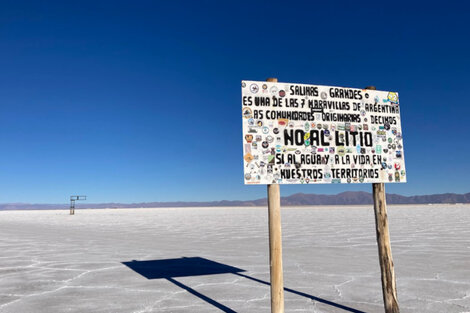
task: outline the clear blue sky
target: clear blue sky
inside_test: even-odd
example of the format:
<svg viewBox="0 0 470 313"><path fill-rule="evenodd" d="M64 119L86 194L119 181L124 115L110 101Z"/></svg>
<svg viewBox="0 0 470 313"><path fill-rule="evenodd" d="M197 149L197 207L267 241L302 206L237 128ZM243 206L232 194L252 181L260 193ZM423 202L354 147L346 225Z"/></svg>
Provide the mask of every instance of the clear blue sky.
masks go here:
<svg viewBox="0 0 470 313"><path fill-rule="evenodd" d="M438 3L432 2L353 2L307 1L303 2L213 1L74 1L2 1L0 7L0 202L64 203L70 194L87 194L90 202L123 202L193 200L252 199L266 196L266 186L243 186L240 80L261 80L276 76L280 81L355 87L374 85L379 89L399 91L408 184L387 184L386 191L406 195L470 191L469 124L470 65L469 4L465 1ZM281 185L282 195L289 195L297 192L333 194L348 190L371 190L370 184L355 185Z"/></svg>

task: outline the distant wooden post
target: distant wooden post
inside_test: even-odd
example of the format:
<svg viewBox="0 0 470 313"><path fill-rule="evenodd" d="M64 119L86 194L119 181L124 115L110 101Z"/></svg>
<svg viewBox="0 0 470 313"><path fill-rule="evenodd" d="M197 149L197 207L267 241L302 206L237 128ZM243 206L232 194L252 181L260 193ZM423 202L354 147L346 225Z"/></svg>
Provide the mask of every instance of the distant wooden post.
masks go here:
<svg viewBox="0 0 470 313"><path fill-rule="evenodd" d="M74 215L75 207L75 200L73 199L71 199L70 210L70 215Z"/></svg>
<svg viewBox="0 0 470 313"><path fill-rule="evenodd" d="M382 288L383 294L385 313L399 313L399 309L397 297L396 282L394 267L391 249L386 203L386 196L384 183L372 183L376 228L376 232L381 273ZM377 90L373 85L365 88L371 90Z"/></svg>
<svg viewBox="0 0 470 313"><path fill-rule="evenodd" d="M271 293L271 313L284 313L284 296L283 277L282 254L282 239L281 224L280 201L280 184L267 184L269 220L269 236L270 258L270 271ZM277 78L268 78L267 82L278 82Z"/></svg>

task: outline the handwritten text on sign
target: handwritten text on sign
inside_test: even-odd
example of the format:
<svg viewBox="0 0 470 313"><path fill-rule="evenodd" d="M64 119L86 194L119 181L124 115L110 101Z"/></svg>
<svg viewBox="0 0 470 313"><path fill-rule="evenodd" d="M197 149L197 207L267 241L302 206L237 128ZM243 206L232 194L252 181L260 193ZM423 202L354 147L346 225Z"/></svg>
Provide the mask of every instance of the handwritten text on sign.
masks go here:
<svg viewBox="0 0 470 313"><path fill-rule="evenodd" d="M257 184L344 183L406 182L406 173L405 169L398 93L393 92L314 85L250 81L242 81L242 101L244 176L245 184Z"/></svg>

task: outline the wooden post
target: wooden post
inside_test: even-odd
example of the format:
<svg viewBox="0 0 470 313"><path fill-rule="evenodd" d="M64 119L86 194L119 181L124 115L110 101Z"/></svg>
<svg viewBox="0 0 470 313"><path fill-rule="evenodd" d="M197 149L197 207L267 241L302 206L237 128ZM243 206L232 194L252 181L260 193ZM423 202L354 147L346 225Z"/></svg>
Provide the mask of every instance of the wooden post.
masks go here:
<svg viewBox="0 0 470 313"><path fill-rule="evenodd" d="M375 218L377 242L381 272L381 278L385 313L399 313L399 307L397 298L396 281L393 261L391 249L386 203L386 196L384 183L372 183ZM365 89L376 90L374 86L370 86Z"/></svg>
<svg viewBox="0 0 470 313"><path fill-rule="evenodd" d="M267 186L268 194L269 227L270 268L271 294L271 313L284 313L284 296L283 277L282 254L282 241L281 226L280 203L280 184L270 184Z"/></svg>
<svg viewBox="0 0 470 313"><path fill-rule="evenodd" d="M280 184L267 184L268 202L269 238L270 260L271 303L271 313L284 313L284 296L283 277L282 254L282 239L281 224L280 201ZM267 82L278 82L277 78L268 78Z"/></svg>
<svg viewBox="0 0 470 313"><path fill-rule="evenodd" d="M282 243L281 220L281 193L279 184L270 184L268 187L268 202L269 238L269 261L270 263L269 268L271 275L271 313L284 313L284 280L282 270ZM277 78L269 78L265 81L272 82L277 82Z"/></svg>

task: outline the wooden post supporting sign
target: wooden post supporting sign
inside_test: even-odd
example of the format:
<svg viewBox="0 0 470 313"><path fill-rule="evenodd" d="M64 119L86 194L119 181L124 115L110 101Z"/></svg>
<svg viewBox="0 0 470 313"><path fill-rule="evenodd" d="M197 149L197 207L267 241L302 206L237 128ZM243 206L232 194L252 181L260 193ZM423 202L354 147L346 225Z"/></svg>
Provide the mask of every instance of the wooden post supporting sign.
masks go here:
<svg viewBox="0 0 470 313"><path fill-rule="evenodd" d="M283 277L282 254L282 241L281 224L280 201L280 184L269 184L267 185L269 220L269 238L270 260L270 271L271 293L271 313L284 313L284 296ZM268 78L267 82L278 82L277 78Z"/></svg>
<svg viewBox="0 0 470 313"><path fill-rule="evenodd" d="M389 230L387 213L385 188L384 183L372 183L375 218L377 242L381 272L381 278L385 313L399 313L399 309L397 297L396 282L390 242ZM377 90L374 86L366 87L366 89Z"/></svg>

